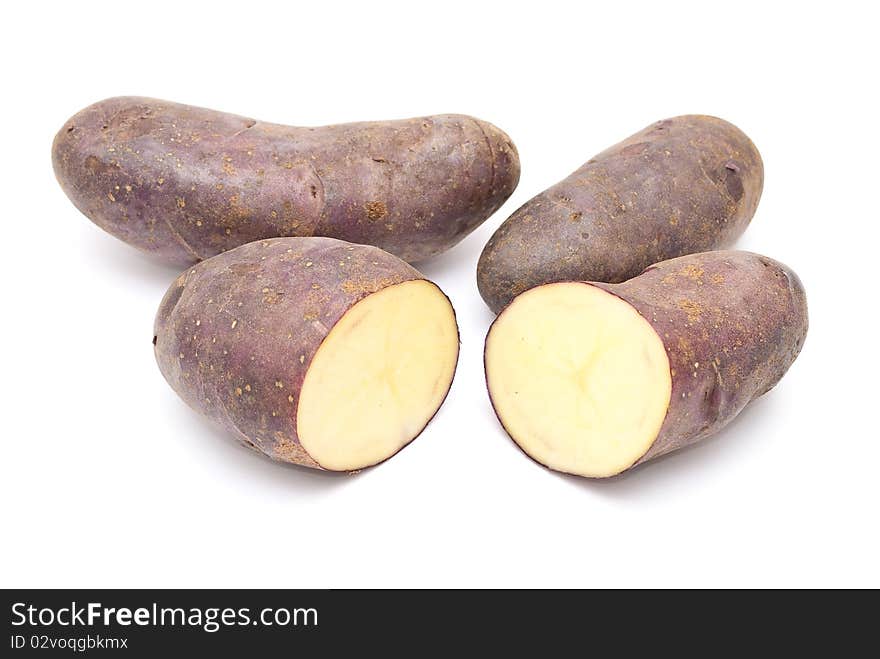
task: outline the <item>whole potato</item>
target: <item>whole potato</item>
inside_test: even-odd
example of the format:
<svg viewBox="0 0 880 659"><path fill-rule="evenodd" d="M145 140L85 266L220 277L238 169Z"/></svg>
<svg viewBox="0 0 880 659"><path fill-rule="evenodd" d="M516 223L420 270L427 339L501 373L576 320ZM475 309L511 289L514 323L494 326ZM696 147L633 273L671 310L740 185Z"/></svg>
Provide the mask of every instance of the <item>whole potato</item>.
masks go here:
<svg viewBox="0 0 880 659"><path fill-rule="evenodd" d="M503 223L486 245L478 263L477 279L482 298L497 313L518 294L536 285L569 279L616 283L634 277L651 264L677 256L730 246L744 231L755 212L763 186L763 165L758 151L746 135L730 123L711 116L688 115L660 121L599 154L562 181L528 201Z"/></svg>
<svg viewBox="0 0 880 659"><path fill-rule="evenodd" d="M357 123L313 128L300 128L261 122L230 114L148 98L120 97L99 102L74 115L57 134L53 146L53 163L59 183L77 208L103 229L130 244L173 262L191 263L258 239L286 236L327 236L380 247L412 263L448 250L498 209L513 191L520 175L517 151L506 134L487 122L460 115L441 115L394 121Z"/></svg>
<svg viewBox="0 0 880 659"><path fill-rule="evenodd" d="M247 244L193 266L172 284L161 303L155 322L155 354L162 374L184 401L237 436L241 442L277 460L326 470L352 471L381 462L405 446L423 430L445 399L453 378L458 356L458 332L453 308L442 291L405 262L377 248L317 237L272 239Z"/></svg>
<svg viewBox="0 0 880 659"><path fill-rule="evenodd" d="M719 251L684 256L654 265L635 278L619 284L575 282L558 282L535 287L517 297L496 319L486 339L485 364L489 392L495 411L507 432L530 457L554 470L590 477L611 476L717 433L749 403L775 386L801 351L808 327L806 297L801 282L791 269L766 257L747 252Z"/></svg>

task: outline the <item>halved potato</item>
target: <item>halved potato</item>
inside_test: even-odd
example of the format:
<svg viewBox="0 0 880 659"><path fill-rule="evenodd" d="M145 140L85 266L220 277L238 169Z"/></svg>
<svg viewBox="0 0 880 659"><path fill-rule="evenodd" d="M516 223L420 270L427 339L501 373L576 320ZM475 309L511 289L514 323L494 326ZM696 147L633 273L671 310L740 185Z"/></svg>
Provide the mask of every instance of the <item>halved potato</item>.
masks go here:
<svg viewBox="0 0 880 659"><path fill-rule="evenodd" d="M377 248L326 238L282 238L251 243L199 263L178 278L167 293L157 314L154 344L160 370L174 389L189 405L233 431L243 443L278 460L329 470L354 471L383 461L415 438L438 410L450 388L458 357L458 331L454 311L444 293L408 264Z"/></svg>
<svg viewBox="0 0 880 659"><path fill-rule="evenodd" d="M800 352L808 327L806 296L798 276L786 266L761 255L737 251L714 251L676 258L653 265L637 277L619 284L564 282L541 285L520 294L501 312L488 333L485 350L485 366L489 393L499 420L512 438L530 457L554 470L589 477L608 477L717 433L751 401L774 387Z"/></svg>

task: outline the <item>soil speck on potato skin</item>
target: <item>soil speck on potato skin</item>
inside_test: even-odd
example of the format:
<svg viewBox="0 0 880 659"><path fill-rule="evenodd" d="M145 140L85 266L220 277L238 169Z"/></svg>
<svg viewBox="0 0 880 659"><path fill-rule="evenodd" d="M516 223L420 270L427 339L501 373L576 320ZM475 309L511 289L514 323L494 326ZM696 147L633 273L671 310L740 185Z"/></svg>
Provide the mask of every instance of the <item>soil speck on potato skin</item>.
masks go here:
<svg viewBox="0 0 880 659"><path fill-rule="evenodd" d="M388 212L386 205L380 201L372 201L365 204L365 209L367 213L367 217L371 220L379 220L386 216Z"/></svg>

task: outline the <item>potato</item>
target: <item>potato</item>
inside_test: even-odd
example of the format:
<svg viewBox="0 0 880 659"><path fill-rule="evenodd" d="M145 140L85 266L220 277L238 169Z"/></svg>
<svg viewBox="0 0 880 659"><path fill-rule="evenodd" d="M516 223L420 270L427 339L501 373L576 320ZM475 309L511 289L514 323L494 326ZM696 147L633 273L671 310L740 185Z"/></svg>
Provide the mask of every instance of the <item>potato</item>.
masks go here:
<svg viewBox="0 0 880 659"><path fill-rule="evenodd" d="M530 457L552 469L587 477L608 477L717 433L754 399L770 390L781 378L800 352L808 327L806 297L798 276L784 265L758 254L736 251L716 251L680 257L652 266L636 278L620 284L560 282L538 286L518 296L496 319L489 332L484 353L487 384L496 414L509 435Z"/></svg>
<svg viewBox="0 0 880 659"><path fill-rule="evenodd" d="M199 263L178 278L165 295L156 318L154 342L157 361L164 377L190 406L226 427L247 445L275 459L326 470L353 471L386 460L420 434L445 399L456 368L459 342L454 310L443 292L409 265L382 250L328 238L279 238L251 243Z"/></svg>
<svg viewBox="0 0 880 659"><path fill-rule="evenodd" d="M193 263L257 239L290 236L326 236L380 247L412 263L450 249L500 207L513 191L520 177L517 151L507 135L487 122L460 115L441 115L396 121L356 123L315 128L299 128L260 122L239 116L149 98L123 97L105 100L83 110L69 120L55 138L52 158L58 181L75 206L99 226L128 243L173 262Z"/></svg>
<svg viewBox="0 0 880 659"><path fill-rule="evenodd" d="M478 286L484 300L497 313L518 294L538 284L570 280L582 280L618 283L634 277L651 264L674 257L730 246L744 231L755 212L763 186L763 167L760 155L747 136L731 124L712 116L690 115L660 121L591 159L567 178L527 202L503 223L484 248L477 269Z"/></svg>

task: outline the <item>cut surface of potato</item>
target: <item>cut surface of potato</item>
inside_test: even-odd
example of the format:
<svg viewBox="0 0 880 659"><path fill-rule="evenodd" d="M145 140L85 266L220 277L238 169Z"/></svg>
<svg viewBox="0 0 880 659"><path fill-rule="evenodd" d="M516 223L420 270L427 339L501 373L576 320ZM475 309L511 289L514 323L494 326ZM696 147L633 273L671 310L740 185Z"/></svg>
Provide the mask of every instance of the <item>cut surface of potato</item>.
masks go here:
<svg viewBox="0 0 880 659"><path fill-rule="evenodd" d="M485 357L487 382L493 406L506 431L529 456L554 470L589 477L605 477L624 471L646 453L658 435L670 402L672 382L668 358L662 341L650 324L627 302L610 293L584 282L566 282L537 287L518 296L498 317L487 336Z"/></svg>
<svg viewBox="0 0 880 659"><path fill-rule="evenodd" d="M301 390L297 411L297 433L304 449L326 470L354 470L375 464L394 454L422 431L441 405L451 384L458 357L458 332L452 305L436 285L424 280L413 280L390 286L366 297L349 309L324 339L310 365Z"/></svg>

